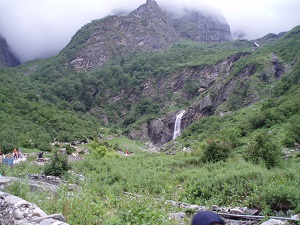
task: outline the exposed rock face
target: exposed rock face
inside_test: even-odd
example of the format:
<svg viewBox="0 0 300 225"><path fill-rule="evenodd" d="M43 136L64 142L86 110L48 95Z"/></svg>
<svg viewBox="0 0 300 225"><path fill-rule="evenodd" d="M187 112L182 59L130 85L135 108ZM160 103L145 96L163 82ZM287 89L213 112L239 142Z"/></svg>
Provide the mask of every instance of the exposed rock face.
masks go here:
<svg viewBox="0 0 300 225"><path fill-rule="evenodd" d="M80 70L100 66L117 56L121 56L132 52L155 51L163 51L173 44L184 40L188 40L200 42L217 42L228 41L232 39L229 27L223 18L220 21L217 17L207 16L199 12L184 11L186 13L179 17L172 14L163 12L154 0L147 0L147 2L126 16L109 16L86 25L75 34L71 41L61 53L67 55L69 62L75 69Z"/></svg>
<svg viewBox="0 0 300 225"><path fill-rule="evenodd" d="M70 63L78 70L101 65L116 56L127 54L130 52L139 51L161 51L165 49L173 43L179 40L179 38L171 23L159 7L156 2L152 0L148 0L146 4L142 5L127 16L110 16L101 20L95 21L83 27L75 36L71 42L66 48L72 48L75 43L77 38L81 39L76 36L83 36L83 44L80 43L79 49L73 57ZM89 34L85 36L85 32L89 32Z"/></svg>
<svg viewBox="0 0 300 225"><path fill-rule="evenodd" d="M239 59L249 54L250 53L239 53L241 54L234 55L223 61L213 66L206 66L202 68L190 68L183 71L178 71L171 76L166 76L164 81L161 80L155 83L162 86L156 89L162 91L172 88L174 92L182 89L187 80L191 80L199 86L198 92L195 94L200 96L198 100L186 110L181 120L181 129L183 130L192 123L201 117L210 115L214 113L218 106L225 102L230 94L231 94L236 83L240 79L244 77L253 75L253 70L250 68L242 72L231 79L226 81L226 77L230 74L233 63ZM172 140L176 116L179 112L177 111L168 114L161 118L150 121L147 126L149 138L155 145L159 147Z"/></svg>
<svg viewBox="0 0 300 225"><path fill-rule="evenodd" d="M20 62L13 54L10 50L8 45L7 44L6 40L0 35L0 67L11 67L16 66L20 64Z"/></svg>
<svg viewBox="0 0 300 225"><path fill-rule="evenodd" d="M147 89L154 89L162 91L171 89L175 92L180 92L183 88L184 84L189 80L198 85L198 91L194 95L199 97L192 105L185 109L185 113L181 119L181 130L183 130L198 119L202 117L211 115L220 109L218 108L229 99L237 83L242 82L249 77L253 75L257 72L257 68L254 66L245 67L232 77L229 77L232 71L233 65L237 60L252 53L245 52L230 56L230 57L212 66L202 66L191 68L187 68L181 71L177 71L171 76L165 76L160 79L166 79L151 83L162 85L158 88L148 86ZM166 143L172 140L176 116L180 111L176 111L168 114L160 118L148 122L148 134L150 139L156 146L161 147ZM265 76L268 79L278 80L288 69L278 61L277 57L274 53L269 67L261 71L261 74ZM248 104L252 104L257 100L255 96L250 96Z"/></svg>
<svg viewBox="0 0 300 225"><path fill-rule="evenodd" d="M189 10L185 9L183 14L177 15L169 13L168 14L172 20L173 25L175 29L183 40L188 40L198 42L223 42L227 41L232 40L232 37L229 25L227 23L223 17L219 15L206 14L202 12Z"/></svg>

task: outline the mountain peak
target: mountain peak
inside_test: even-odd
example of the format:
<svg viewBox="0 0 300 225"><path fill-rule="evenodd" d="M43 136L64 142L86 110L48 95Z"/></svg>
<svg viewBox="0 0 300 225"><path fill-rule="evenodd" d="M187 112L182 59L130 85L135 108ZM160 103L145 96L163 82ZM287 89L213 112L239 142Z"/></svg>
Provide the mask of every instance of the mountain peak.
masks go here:
<svg viewBox="0 0 300 225"><path fill-rule="evenodd" d="M163 13L161 9L158 4L157 4L155 0L147 0L146 3L140 6L135 10L131 13L131 15L136 16L144 15L145 14L149 14L149 13L153 15L158 14L156 13L163 14Z"/></svg>
<svg viewBox="0 0 300 225"><path fill-rule="evenodd" d="M16 66L20 64L20 62L14 55L11 51L8 45L7 44L5 37L4 39L0 34L0 68L1 66L6 67L11 67Z"/></svg>
<svg viewBox="0 0 300 225"><path fill-rule="evenodd" d="M171 16L170 13L161 9L155 0L147 0L146 3L140 6L128 15L124 16L110 16L103 19L94 21L86 25L80 30L76 34L71 41L62 52L62 54L67 54L69 62L75 69L80 70L100 66L112 59L132 52L164 51L175 43L183 41L208 42L222 42L232 40L231 36L230 29L227 23L222 22L204 14L187 11L184 16L178 17Z"/></svg>

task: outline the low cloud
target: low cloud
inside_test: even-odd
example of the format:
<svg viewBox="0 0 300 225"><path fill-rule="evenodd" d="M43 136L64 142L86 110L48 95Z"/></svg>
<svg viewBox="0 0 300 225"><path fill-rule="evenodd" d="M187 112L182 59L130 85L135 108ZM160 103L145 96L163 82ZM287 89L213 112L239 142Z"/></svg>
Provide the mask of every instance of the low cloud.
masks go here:
<svg viewBox="0 0 300 225"><path fill-rule="evenodd" d="M147 0L112 0L108 1L100 0L7 0L0 0L0 33L4 36L14 52L18 55L22 62L37 58L45 58L56 54L68 44L74 34L84 25L95 19L99 19L117 12L128 12L136 9L139 5L144 4ZM282 31L287 31L295 26L300 24L300 15L297 11L300 7L300 1L296 0L253 0L249 1L227 0L210 0L208 4L206 0L179 0L171 2L168 0L155 0L162 7L177 10L183 7L202 10L203 8L222 13L229 24L232 32L237 37L252 39L261 37L268 33L278 33Z"/></svg>

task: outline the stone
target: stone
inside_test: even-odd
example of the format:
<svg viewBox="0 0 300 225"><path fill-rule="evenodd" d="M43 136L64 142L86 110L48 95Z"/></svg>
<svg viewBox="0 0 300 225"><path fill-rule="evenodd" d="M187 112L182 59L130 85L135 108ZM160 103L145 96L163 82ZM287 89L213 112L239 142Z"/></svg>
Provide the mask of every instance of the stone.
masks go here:
<svg viewBox="0 0 300 225"><path fill-rule="evenodd" d="M285 222L280 220L272 219L270 219L266 221L261 224L262 225L278 225L285 224Z"/></svg>
<svg viewBox="0 0 300 225"><path fill-rule="evenodd" d="M246 212L248 212L248 214L253 215L258 215L259 214L259 210L255 209L250 209Z"/></svg>
<svg viewBox="0 0 300 225"><path fill-rule="evenodd" d="M44 217L48 215L44 212L44 211L37 207L37 208L34 209L32 215L33 216Z"/></svg>
<svg viewBox="0 0 300 225"><path fill-rule="evenodd" d="M212 210L215 211L222 211L222 210L219 206L215 205L212 205Z"/></svg>
<svg viewBox="0 0 300 225"><path fill-rule="evenodd" d="M30 220L24 219L22 220L20 220L15 223L15 225L33 225L33 224Z"/></svg>
<svg viewBox="0 0 300 225"><path fill-rule="evenodd" d="M238 208L232 208L234 209L230 209L229 212L233 214L241 214L239 215L244 214L244 211Z"/></svg>
<svg viewBox="0 0 300 225"><path fill-rule="evenodd" d="M14 204L15 207L30 207L28 206L32 204L24 200L22 200Z"/></svg>
<svg viewBox="0 0 300 225"><path fill-rule="evenodd" d="M54 214L50 215L38 218L34 220L34 222L38 222L38 223L44 220L49 219L53 219L59 221L64 222L66 221L62 214Z"/></svg>
<svg viewBox="0 0 300 225"><path fill-rule="evenodd" d="M69 225L65 221L65 219L62 214L58 214L48 215L34 204L28 202L18 197L11 195L7 193L2 192L0 193L1 197L1 205L6 207L0 207L0 224L3 225Z"/></svg>
<svg viewBox="0 0 300 225"><path fill-rule="evenodd" d="M200 206L196 205L190 205L186 208L193 210L198 211L202 208Z"/></svg>
<svg viewBox="0 0 300 225"><path fill-rule="evenodd" d="M24 218L24 213L18 208L15 210L14 210L12 214L14 218L18 219L19 220Z"/></svg>
<svg viewBox="0 0 300 225"><path fill-rule="evenodd" d="M46 219L40 222L39 225L52 225L55 221L54 220L50 218L51 219Z"/></svg>
<svg viewBox="0 0 300 225"><path fill-rule="evenodd" d="M72 191L76 190L77 186L76 184L69 184L68 186L68 190L71 191Z"/></svg>
<svg viewBox="0 0 300 225"><path fill-rule="evenodd" d="M16 196L10 195L9 195L5 197L5 201L9 204L12 204L13 205L21 201L22 201L24 200Z"/></svg>
<svg viewBox="0 0 300 225"><path fill-rule="evenodd" d="M180 212L176 213L170 213L169 215L169 219L177 220L184 219L186 215L184 212Z"/></svg>

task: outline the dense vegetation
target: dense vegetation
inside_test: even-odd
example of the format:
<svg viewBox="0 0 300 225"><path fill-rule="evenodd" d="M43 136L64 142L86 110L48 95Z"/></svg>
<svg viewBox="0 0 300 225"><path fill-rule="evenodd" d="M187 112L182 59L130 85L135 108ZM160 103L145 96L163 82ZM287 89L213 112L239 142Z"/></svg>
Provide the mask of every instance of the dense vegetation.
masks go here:
<svg viewBox="0 0 300 225"><path fill-rule="evenodd" d="M166 76L179 68L194 67L213 64L235 53L249 51L251 43L243 40L222 44L205 44L181 43L166 52L131 55L113 61L103 67L78 73L74 72L64 64L64 57L60 55L47 60L30 62L18 68L0 70L0 127L0 147L9 152L14 146L53 151L54 162L44 168L30 163L21 164L11 168L1 166L1 174L26 178L28 173L62 174L67 183L76 183L81 187L71 193L64 184L55 195L44 192L32 194L26 185L17 182L6 190L37 204L49 214L62 212L70 224L177 224L181 222L168 220L168 214L182 210L165 203L165 199L202 205L208 208L215 205L236 207L240 206L259 209L262 215L290 215L300 212L299 166L300 162L299 144L300 140L300 91L299 87L300 69L300 27L297 27L277 40L263 44L260 48L234 63L230 79L239 75L241 71L252 71L249 76L238 81L232 94L224 104L219 107L214 115L200 119L185 129L180 137L164 146L160 153L149 153L143 144L130 140L120 135L129 125L143 122L162 114L166 109L162 103L173 96L171 92L154 98L141 98L133 104L132 99L123 90L138 94L144 80L154 76ZM90 139L95 140L88 145L89 153L83 160L67 165L65 159L58 158L55 147L50 147L49 143L53 140L70 141ZM269 69L276 52L276 58L285 68L284 73L277 76ZM174 100L175 104L174 108L190 105L195 95L185 101L179 98ZM124 151L129 148L132 153L130 157L125 157L117 151ZM110 101L119 93L126 96L119 101ZM103 127L102 120L107 117L109 129ZM193 93L193 83L188 83L186 89ZM79 180L77 174L85 175L84 181ZM66 173L70 166L74 173ZM192 214L193 210L187 210L187 214ZM189 224L190 216L184 223ZM164 154L170 151L177 154Z"/></svg>
<svg viewBox="0 0 300 225"><path fill-rule="evenodd" d="M96 138L100 123L94 118L86 114L63 110L53 103L43 99L40 95L34 88L31 82L16 69L1 69L0 77L1 81L0 102L1 109L0 112L1 115L0 148L7 152L19 146L29 148L38 148L41 150L50 150L50 144L53 140L70 141L84 141L88 138Z"/></svg>
<svg viewBox="0 0 300 225"><path fill-rule="evenodd" d="M171 204L166 204L166 200L170 200L206 206L208 208L215 205L236 207L240 206L259 209L262 215L290 215L299 212L299 169L299 156L291 155L286 159L279 157L280 165L269 169L262 163L255 164L246 160L239 154L231 155L228 159L215 162L204 161L194 153L178 153L174 155L155 153L149 153L139 150L143 146L124 138L116 137L107 144L100 144L94 143L90 148L91 155L85 155L85 159L71 164L73 172L64 175L67 183L61 187L58 193L53 194L46 192L29 192L29 187L22 182L10 186L6 191L36 203L49 214L53 213L62 212L69 224L142 224L181 224L181 221L168 220L169 213L183 211L184 210ZM22 178L27 177L27 173L39 173L44 169L34 164L27 163L10 168L2 167L1 173L5 175L13 175ZM123 151L128 148L135 154L127 157L115 154L110 150L117 142L121 142L120 147ZM70 192L68 188L68 183L77 183L80 188ZM188 215L184 224L189 224L193 210L185 210ZM86 176L83 181L75 173Z"/></svg>
<svg viewBox="0 0 300 225"><path fill-rule="evenodd" d="M29 62L17 68L1 69L0 73L1 79L0 99L2 118L1 125L2 131L0 147L6 151L18 146L25 147L37 147L44 150L49 150L47 143L54 139L62 141L70 141L83 140L87 138L95 138L97 131L105 122L122 128L134 123L138 120L144 122L164 112L164 102L173 98L174 93L170 92L147 99L139 97L142 83L153 76L166 76L180 67L192 67L206 64L212 65L232 54L249 49L250 42L233 42L226 44L218 44L210 45L206 44L182 43L175 46L167 52L134 54L117 59L102 67L82 72L75 72L64 63L65 58L61 55L45 60L38 60ZM179 106L186 105L190 102L177 98L176 102ZM186 87L187 92L193 91L188 83ZM116 101L110 100L120 95L123 97ZM132 95L136 95L140 100L132 100Z"/></svg>

